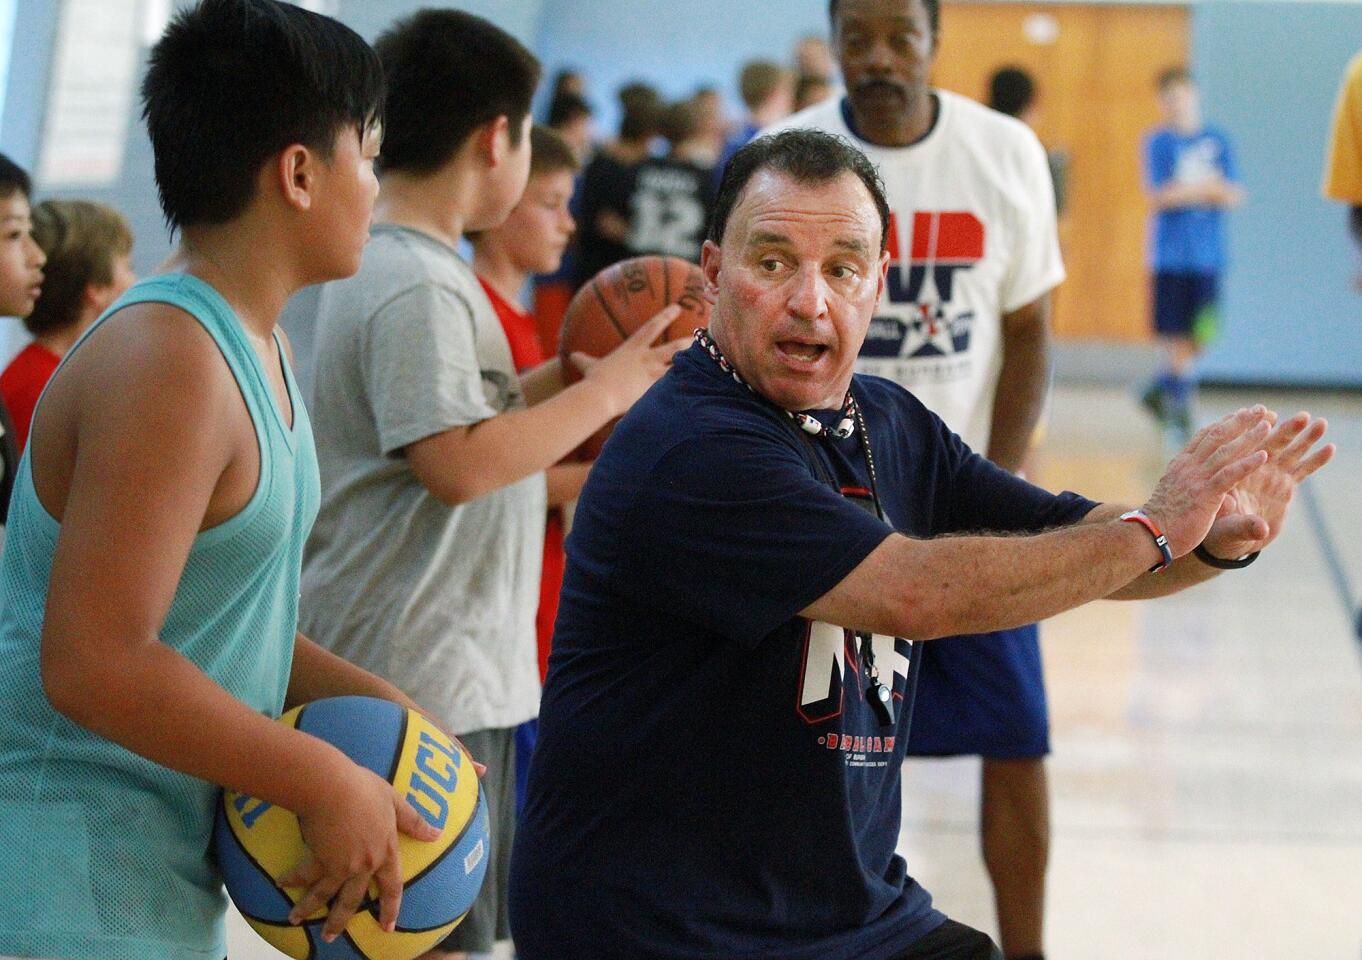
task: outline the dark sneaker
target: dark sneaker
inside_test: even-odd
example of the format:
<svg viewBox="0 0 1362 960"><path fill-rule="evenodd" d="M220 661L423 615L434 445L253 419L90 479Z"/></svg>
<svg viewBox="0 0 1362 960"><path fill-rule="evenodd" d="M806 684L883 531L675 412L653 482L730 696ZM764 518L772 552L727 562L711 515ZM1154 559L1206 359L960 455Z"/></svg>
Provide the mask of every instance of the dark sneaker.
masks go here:
<svg viewBox="0 0 1362 960"><path fill-rule="evenodd" d="M1167 426L1169 421L1168 398L1161 386L1156 383L1149 385L1139 398L1140 403L1155 419L1160 425Z"/></svg>
<svg viewBox="0 0 1362 960"><path fill-rule="evenodd" d="M1176 434L1184 445L1190 441L1194 432L1194 427L1190 411L1185 408L1170 413L1167 428Z"/></svg>

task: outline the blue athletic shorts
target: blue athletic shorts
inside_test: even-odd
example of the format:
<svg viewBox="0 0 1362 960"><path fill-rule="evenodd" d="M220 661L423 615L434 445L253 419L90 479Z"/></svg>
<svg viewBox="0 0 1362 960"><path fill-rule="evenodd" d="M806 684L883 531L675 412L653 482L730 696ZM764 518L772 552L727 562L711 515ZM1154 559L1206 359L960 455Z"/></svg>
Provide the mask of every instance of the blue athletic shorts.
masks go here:
<svg viewBox="0 0 1362 960"><path fill-rule="evenodd" d="M921 646L922 659L907 752L911 756L976 755L992 759L1033 759L1049 753L1049 724L1036 625L1031 625L1008 631L931 640Z"/></svg>
<svg viewBox="0 0 1362 960"><path fill-rule="evenodd" d="M1158 272L1154 279L1154 319L1156 332L1166 335L1190 337L1204 344L1214 338L1217 324L1218 278L1215 274Z"/></svg>

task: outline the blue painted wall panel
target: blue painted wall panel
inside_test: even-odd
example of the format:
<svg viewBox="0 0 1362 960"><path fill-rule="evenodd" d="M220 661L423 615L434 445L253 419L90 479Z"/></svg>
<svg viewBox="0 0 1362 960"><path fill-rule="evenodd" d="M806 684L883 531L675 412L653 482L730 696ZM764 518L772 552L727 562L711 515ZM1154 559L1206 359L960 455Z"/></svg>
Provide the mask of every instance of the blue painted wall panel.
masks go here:
<svg viewBox="0 0 1362 960"><path fill-rule="evenodd" d="M1196 6L1193 18L1193 68L1202 87L1207 117L1226 130L1237 148L1248 201L1230 216L1229 236L1232 261L1224 289L1224 336L1203 364L1206 377L1232 381L1310 385L1362 385L1362 295L1352 284L1362 265L1347 234L1345 207L1320 198L1320 179L1331 112L1340 76L1348 60L1362 47L1362 5L1328 3L1211 3Z"/></svg>
<svg viewBox="0 0 1362 960"><path fill-rule="evenodd" d="M537 50L549 72L570 65L587 73L590 95L602 132L615 130L619 111L613 94L620 85L639 78L655 84L668 98L689 95L699 85L719 86L735 116L743 111L737 90L737 73L744 62L758 58L789 62L795 42L809 33L827 33L827 0L687 0L683 3L666 0L545 0Z"/></svg>

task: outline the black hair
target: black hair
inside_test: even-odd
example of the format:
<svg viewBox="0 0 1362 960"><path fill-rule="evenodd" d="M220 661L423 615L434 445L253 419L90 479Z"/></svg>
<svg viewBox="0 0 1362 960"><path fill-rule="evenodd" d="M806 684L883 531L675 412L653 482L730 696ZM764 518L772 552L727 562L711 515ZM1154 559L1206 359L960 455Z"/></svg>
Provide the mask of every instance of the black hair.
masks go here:
<svg viewBox="0 0 1362 960"><path fill-rule="evenodd" d="M382 72L374 52L357 33L337 21L278 0L203 0L176 15L152 50L141 92L144 118L153 147L155 175L164 216L171 229L227 222L240 214L252 200L261 166L273 155L297 142L330 159L338 132L350 126L359 134L382 121Z"/></svg>
<svg viewBox="0 0 1362 960"><path fill-rule="evenodd" d="M648 139L658 134L661 117L665 104L657 90L647 83L632 82L619 89L617 96L622 109L619 131L619 138L626 141L636 141Z"/></svg>
<svg viewBox="0 0 1362 960"><path fill-rule="evenodd" d="M690 98L665 105L659 116L658 130L672 148L695 137L700 127L699 109Z"/></svg>
<svg viewBox="0 0 1362 960"><path fill-rule="evenodd" d="M939 30L940 0L921 0L928 16L931 35L935 37ZM829 16L834 36L837 29L837 19L841 0L829 0Z"/></svg>
<svg viewBox="0 0 1362 960"><path fill-rule="evenodd" d="M571 88L575 85L579 86L585 83L585 79L580 71L573 67L565 67L559 69L554 75L550 89L550 99L555 99L565 94L582 95Z"/></svg>
<svg viewBox="0 0 1362 960"><path fill-rule="evenodd" d="M27 198L31 197L32 191L31 180L27 172L12 161L7 155L0 153L0 200L7 200L16 192L21 193Z"/></svg>
<svg viewBox="0 0 1362 960"><path fill-rule="evenodd" d="M1192 79L1190 73L1185 66L1171 66L1159 72L1156 81L1156 89L1161 93L1174 84L1184 83L1190 83Z"/></svg>
<svg viewBox="0 0 1362 960"><path fill-rule="evenodd" d="M593 111L589 102L579 95L567 92L556 95L551 103L548 111L547 122L550 127L559 128L573 122L582 117L592 117Z"/></svg>
<svg viewBox="0 0 1362 960"><path fill-rule="evenodd" d="M1014 65L998 69L990 79L989 96L989 106L995 110L1013 117L1018 117L1033 103L1035 93L1034 79L1023 69Z"/></svg>
<svg viewBox="0 0 1362 960"><path fill-rule="evenodd" d="M721 244L729 217L747 183L758 171L770 169L803 184L819 184L831 181L847 170L854 173L866 187L876 207L881 223L881 251L888 240L890 211L881 177L872 162L845 138L810 129L792 129L755 139L738 150L725 167L709 226L708 239Z"/></svg>
<svg viewBox="0 0 1362 960"><path fill-rule="evenodd" d="M508 119L511 146L518 146L541 70L539 60L511 35L481 17L453 9L425 9L395 23L375 44L388 84L381 166L384 171L402 170L420 174L432 173L447 163L477 129L502 115Z"/></svg>

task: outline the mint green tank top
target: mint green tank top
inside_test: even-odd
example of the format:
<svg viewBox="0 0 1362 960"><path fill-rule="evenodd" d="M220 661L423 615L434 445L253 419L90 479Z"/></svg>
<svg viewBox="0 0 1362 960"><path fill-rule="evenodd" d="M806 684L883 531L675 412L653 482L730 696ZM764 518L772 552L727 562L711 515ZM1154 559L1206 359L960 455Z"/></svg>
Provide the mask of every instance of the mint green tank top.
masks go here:
<svg viewBox="0 0 1362 960"><path fill-rule="evenodd" d="M52 560L61 525L38 502L27 451L18 465L0 574L0 955L117 960L224 958L224 892L209 851L217 786L158 765L74 724L51 707L40 686L39 645ZM215 340L244 397L260 448L260 474L255 492L239 514L195 537L160 637L240 700L265 715L279 716L291 668L302 550L319 505L319 479L311 426L286 360L283 369L295 415L292 430L286 424L261 363L231 307L211 286L188 274L169 274L139 281L96 324L132 304L151 301L171 304L191 314Z"/></svg>

